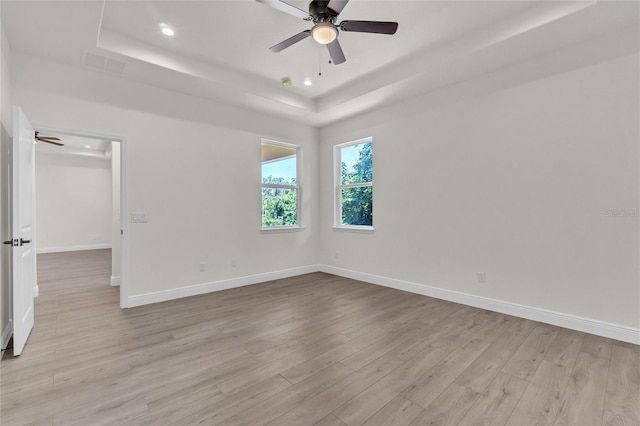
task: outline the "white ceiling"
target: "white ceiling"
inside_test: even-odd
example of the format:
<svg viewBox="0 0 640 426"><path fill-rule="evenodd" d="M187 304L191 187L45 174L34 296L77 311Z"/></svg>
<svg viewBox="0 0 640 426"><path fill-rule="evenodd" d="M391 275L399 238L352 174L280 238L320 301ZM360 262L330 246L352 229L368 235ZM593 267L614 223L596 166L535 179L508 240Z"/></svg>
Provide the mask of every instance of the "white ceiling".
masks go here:
<svg viewBox="0 0 640 426"><path fill-rule="evenodd" d="M400 27L394 36L342 32L338 36L348 61L338 66L330 64L327 50L309 38L279 53L269 52L268 47L312 26L308 23L252 0L215 1L20 1L2 0L2 18L11 46L15 50L69 64L93 69L106 59L103 68L115 75L227 103L294 118L311 125L321 126L361 112L427 92L578 43L638 25L639 7L636 1L506 1L350 0L338 20L374 20L397 21ZM160 34L160 23L167 23L177 34L171 38ZM290 0L290 4L306 11L308 1ZM292 77L293 85L285 89L279 82L285 76ZM308 88L302 84L306 77L315 83ZM86 53L94 55L89 62L84 62Z"/></svg>

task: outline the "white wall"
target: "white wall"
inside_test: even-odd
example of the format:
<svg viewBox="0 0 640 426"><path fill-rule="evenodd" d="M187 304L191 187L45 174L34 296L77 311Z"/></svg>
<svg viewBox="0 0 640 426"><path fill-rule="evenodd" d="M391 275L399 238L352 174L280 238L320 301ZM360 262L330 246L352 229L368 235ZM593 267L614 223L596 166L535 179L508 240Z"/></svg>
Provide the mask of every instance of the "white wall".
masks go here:
<svg viewBox="0 0 640 426"><path fill-rule="evenodd" d="M14 57L14 102L22 107L35 125L39 125L119 135L126 137L126 165L129 212L147 212L148 224L129 224L128 246L128 288L131 296L239 277L244 277L316 264L316 227L315 221L317 173L316 130L289 121L231 107L98 73L75 69L16 53ZM261 136L303 146L303 183L302 222L306 227L305 231L282 234L260 234L260 161ZM207 271L199 272L199 262L207 263ZM237 259L237 267L231 267L231 258Z"/></svg>
<svg viewBox="0 0 640 426"><path fill-rule="evenodd" d="M106 158L64 154L54 154L36 150L36 226L37 231L36 246L38 252L50 252L89 249L110 246L112 238L111 162Z"/></svg>
<svg viewBox="0 0 640 426"><path fill-rule="evenodd" d="M639 190L639 115L638 58L635 54L476 96L451 104L442 95L443 105L434 104L431 94L322 129L320 136L321 221L322 239L319 254L320 262L331 266L557 312L639 329L640 317L638 226ZM333 221L332 145L372 135L374 143L374 234L355 234L329 230ZM470 94L486 79L464 83ZM610 217L606 210L625 210L625 217ZM487 283L476 283L476 272L486 272ZM492 79L509 81L507 70ZM454 86L449 93L460 92Z"/></svg>
<svg viewBox="0 0 640 426"><path fill-rule="evenodd" d="M237 277L243 277L318 263L465 293L635 328L639 327L638 219L631 216L610 217L606 210L638 210L638 55L608 60L567 71L543 63L519 64L514 70L495 73L329 126L320 132L298 124L105 75L83 71L17 53L13 55L14 99L36 124L126 136L129 211L148 213L149 224L129 224L129 283L131 296ZM303 232L270 235L260 234L260 137L302 144L304 152ZM333 231L332 145L367 136L374 137L375 177L374 234L356 234ZM487 283L480 285L474 281L477 271L487 272ZM199 262L207 263L207 272L198 272ZM238 268L230 267L230 258L238 258ZM553 75L535 75L540 69Z"/></svg>
<svg viewBox="0 0 640 426"><path fill-rule="evenodd" d="M12 120L12 105L10 69L11 55L9 42L5 34L4 29L0 28L1 44L0 51L0 167L1 174L0 183L0 237L3 241L11 238L10 205L9 200L11 179L10 179ZM0 346L4 346L7 342L9 329L9 320L11 316L11 270L10 265L11 247L3 244L0 248L0 338ZM0 2L0 27L2 22L1 17L2 2Z"/></svg>

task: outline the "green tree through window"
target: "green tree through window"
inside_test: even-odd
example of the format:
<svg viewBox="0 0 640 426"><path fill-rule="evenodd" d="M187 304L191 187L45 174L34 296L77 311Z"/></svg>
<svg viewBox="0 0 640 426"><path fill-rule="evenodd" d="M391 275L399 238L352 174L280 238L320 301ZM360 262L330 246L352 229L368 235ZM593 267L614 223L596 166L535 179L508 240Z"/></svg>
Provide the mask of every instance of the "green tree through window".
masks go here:
<svg viewBox="0 0 640 426"><path fill-rule="evenodd" d="M266 187L263 186L262 191L263 212L262 215L262 226L268 227L273 226L291 226L297 224L297 189ZM275 178L271 175L263 179L263 183L277 184L282 183L283 178Z"/></svg>
<svg viewBox="0 0 640 426"><path fill-rule="evenodd" d="M340 183L338 187L340 204L339 209L340 225L353 226L373 226L373 146L371 141L340 146L338 152L340 156Z"/></svg>
<svg viewBox="0 0 640 426"><path fill-rule="evenodd" d="M298 147L278 142L262 142L262 227L276 227L295 226L299 224L298 217L299 205L298 164Z"/></svg>

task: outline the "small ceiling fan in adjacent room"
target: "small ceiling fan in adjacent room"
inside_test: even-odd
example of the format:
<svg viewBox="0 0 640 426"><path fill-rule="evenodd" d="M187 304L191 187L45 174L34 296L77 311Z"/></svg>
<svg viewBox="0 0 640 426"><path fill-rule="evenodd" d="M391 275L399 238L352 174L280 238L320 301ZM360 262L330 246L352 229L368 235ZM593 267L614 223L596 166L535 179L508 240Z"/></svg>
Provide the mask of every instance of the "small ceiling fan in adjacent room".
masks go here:
<svg viewBox="0 0 640 426"><path fill-rule="evenodd" d="M271 52L279 52L292 45L311 36L319 43L327 46L332 62L336 65L343 63L346 59L338 40L339 31L371 33L393 35L397 31L398 22L346 20L336 24L336 19L350 0L332 0L328 1L316 0L311 1L308 13L280 0L255 0L261 3L298 18L308 21L312 21L314 25L310 30L306 30L287 39L271 47Z"/></svg>
<svg viewBox="0 0 640 426"><path fill-rule="evenodd" d="M60 138L56 137L48 136L39 136L39 131L34 131L35 135L34 136L36 141L40 142L44 142L55 145L60 146L64 146L64 144L60 142Z"/></svg>

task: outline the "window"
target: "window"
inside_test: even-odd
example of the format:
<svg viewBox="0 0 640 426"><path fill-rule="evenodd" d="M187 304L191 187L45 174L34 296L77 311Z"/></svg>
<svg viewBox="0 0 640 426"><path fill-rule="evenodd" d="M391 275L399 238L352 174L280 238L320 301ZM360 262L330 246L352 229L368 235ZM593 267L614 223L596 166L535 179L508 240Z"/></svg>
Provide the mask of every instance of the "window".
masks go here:
<svg viewBox="0 0 640 426"><path fill-rule="evenodd" d="M350 227L362 229L372 229L373 223L373 146L371 138L368 138L336 146L334 151L335 159L336 203L336 227Z"/></svg>
<svg viewBox="0 0 640 426"><path fill-rule="evenodd" d="M300 179L299 164L300 147L283 143L263 140L262 147L262 227L274 229L285 227L299 227L300 194L301 190L299 183Z"/></svg>

